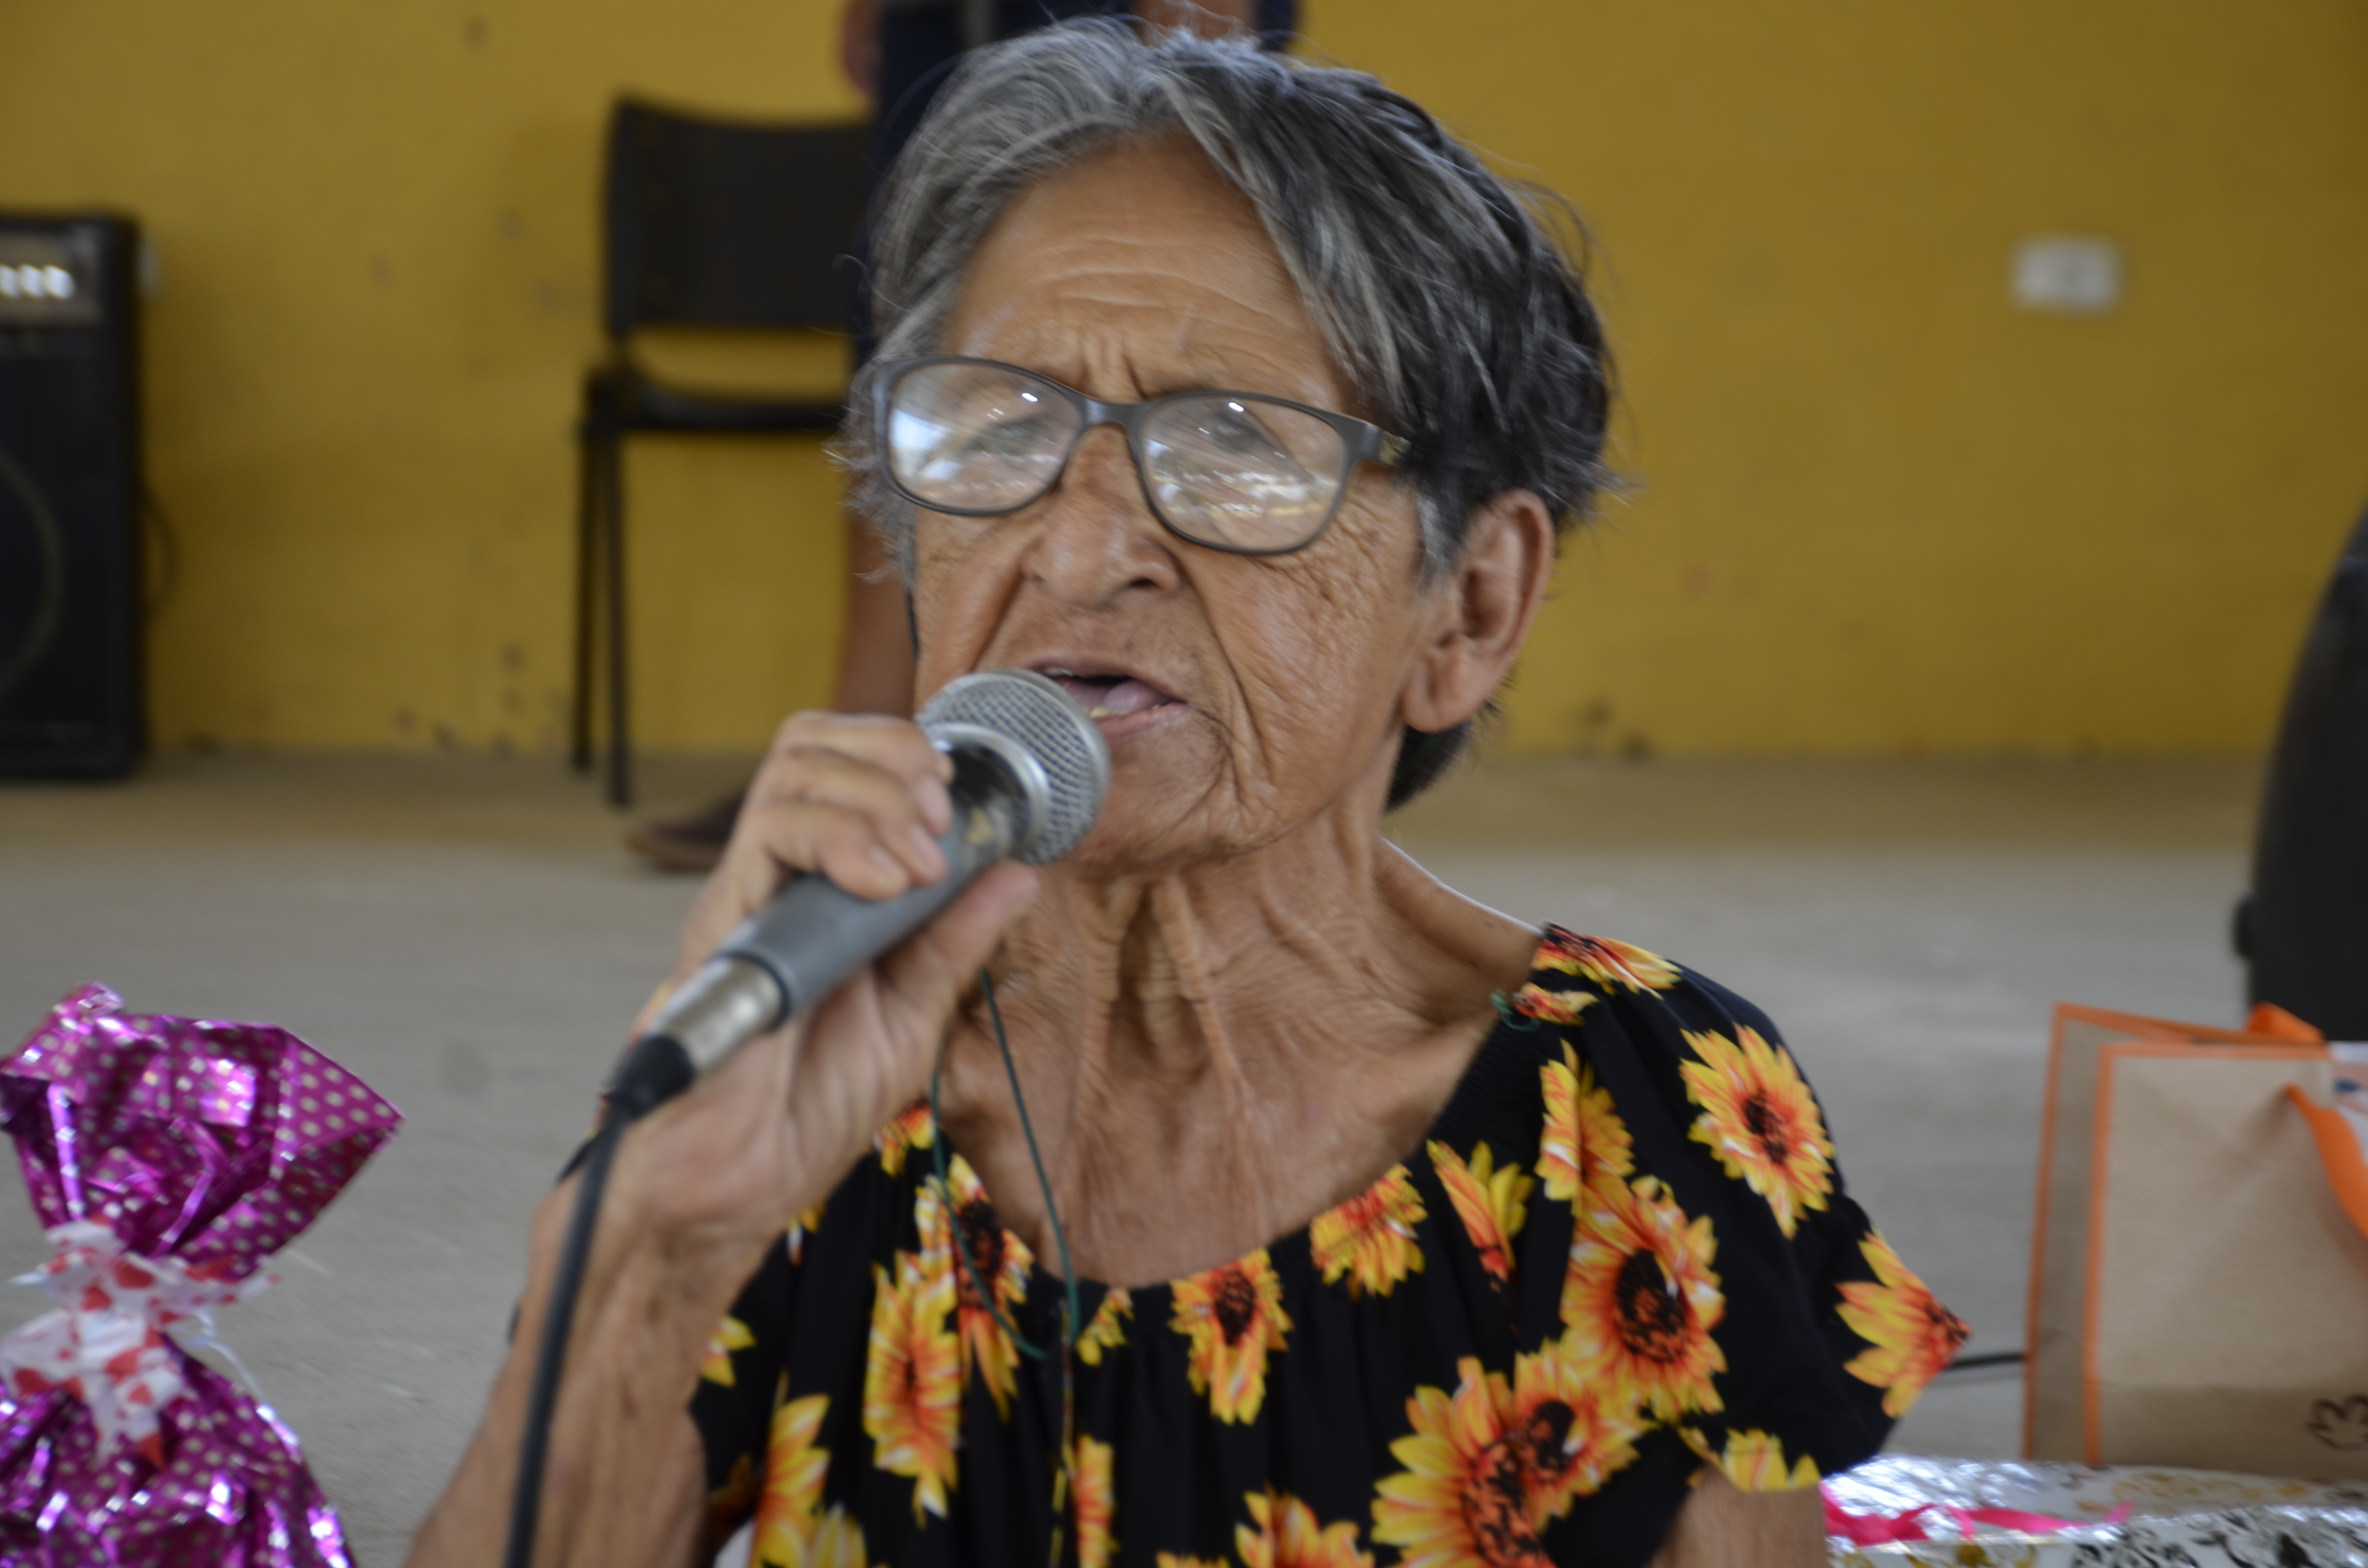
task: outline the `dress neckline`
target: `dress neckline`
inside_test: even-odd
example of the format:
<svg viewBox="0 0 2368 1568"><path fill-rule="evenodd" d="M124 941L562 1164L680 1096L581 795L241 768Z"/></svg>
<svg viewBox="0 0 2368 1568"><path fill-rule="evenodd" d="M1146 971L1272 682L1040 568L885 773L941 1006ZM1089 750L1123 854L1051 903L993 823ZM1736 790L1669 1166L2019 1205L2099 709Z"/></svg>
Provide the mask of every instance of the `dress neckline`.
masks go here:
<svg viewBox="0 0 2368 1568"><path fill-rule="evenodd" d="M1388 1167L1363 1188L1274 1237L1210 1267L1142 1285L1120 1288L1081 1272L1075 1284L1089 1315L1102 1298L1116 1290L1132 1298L1158 1294L1225 1269L1244 1267L1250 1259L1306 1242L1312 1228L1324 1215L1370 1194L1398 1172L1412 1170L1434 1141L1458 1146L1453 1130L1473 1119L1479 1106L1496 1103L1508 1086L1507 1079L1534 1070L1534 1063L1520 1048L1521 1038L1553 1026L1525 1014L1518 1024L1510 999L1501 993L1495 994L1497 1017L1468 1059L1446 1099L1412 1148L1398 1154ZM1028 1289L1019 1307L1058 1298L1065 1289L1062 1275L998 1220L1006 1245L1019 1244L1029 1253ZM1533 978L1554 946L1561 928L1548 923L1532 949L1528 975ZM933 1116L928 1122L933 1139L941 1140L949 1174L960 1152ZM964 1161L991 1210L995 1200L975 1168ZM935 1178L929 1170L923 1183Z"/></svg>

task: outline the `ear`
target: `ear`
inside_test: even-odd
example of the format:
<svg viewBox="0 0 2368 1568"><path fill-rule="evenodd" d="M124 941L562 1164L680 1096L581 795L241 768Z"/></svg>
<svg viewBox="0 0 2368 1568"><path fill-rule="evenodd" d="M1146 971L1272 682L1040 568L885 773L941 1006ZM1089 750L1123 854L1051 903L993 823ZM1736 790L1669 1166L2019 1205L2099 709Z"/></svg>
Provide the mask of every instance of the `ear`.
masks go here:
<svg viewBox="0 0 2368 1568"><path fill-rule="evenodd" d="M1554 560L1554 521L1540 496L1524 489L1501 493L1470 512L1463 550L1447 577L1429 590L1434 604L1428 639L1401 701L1401 717L1409 727L1423 732L1443 731L1477 715L1506 680L1544 595Z"/></svg>

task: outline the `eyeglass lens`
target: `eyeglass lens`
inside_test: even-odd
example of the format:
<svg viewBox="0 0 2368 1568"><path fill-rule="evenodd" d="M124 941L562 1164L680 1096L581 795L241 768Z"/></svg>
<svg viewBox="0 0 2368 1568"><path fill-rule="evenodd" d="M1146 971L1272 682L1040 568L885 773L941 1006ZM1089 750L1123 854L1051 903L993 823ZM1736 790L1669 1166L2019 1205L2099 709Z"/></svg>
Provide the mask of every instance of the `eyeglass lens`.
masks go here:
<svg viewBox="0 0 2368 1568"><path fill-rule="evenodd" d="M1167 525L1188 538L1230 551L1268 551L1292 549L1309 541L1327 519L1347 469L1347 439L1330 423L1288 405L1242 394L1208 393L1166 400L1140 427L1140 457L1152 502ZM983 363L948 362L916 366L900 376L891 391L887 435L892 472L900 488L926 506L960 513L993 514L1022 508L1052 488L1080 433L1077 409L1059 388L1021 372Z"/></svg>

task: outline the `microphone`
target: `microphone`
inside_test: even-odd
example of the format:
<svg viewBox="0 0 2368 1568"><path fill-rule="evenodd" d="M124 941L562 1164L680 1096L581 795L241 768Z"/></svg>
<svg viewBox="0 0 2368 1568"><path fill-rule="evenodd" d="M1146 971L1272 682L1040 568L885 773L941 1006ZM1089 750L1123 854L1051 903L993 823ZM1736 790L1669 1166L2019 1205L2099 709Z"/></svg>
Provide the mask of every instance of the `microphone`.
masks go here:
<svg viewBox="0 0 2368 1568"><path fill-rule="evenodd" d="M1066 854L1089 830L1109 787L1110 762L1099 728L1056 683L1030 670L1000 669L964 675L939 690L916 719L919 726L954 762L951 823L937 841L950 869L939 881L879 902L856 897L818 874L802 875L726 937L711 959L664 1004L609 1086L613 1109L633 1119L687 1089L747 1042L812 1008L850 975L938 914L987 867L1007 858L1041 865Z"/></svg>

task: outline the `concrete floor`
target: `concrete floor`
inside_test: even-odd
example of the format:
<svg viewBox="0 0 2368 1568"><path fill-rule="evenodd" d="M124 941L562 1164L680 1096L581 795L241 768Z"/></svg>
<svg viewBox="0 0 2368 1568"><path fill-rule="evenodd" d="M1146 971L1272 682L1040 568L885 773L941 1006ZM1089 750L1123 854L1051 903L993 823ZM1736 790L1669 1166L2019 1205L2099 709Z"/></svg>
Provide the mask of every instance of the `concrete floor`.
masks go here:
<svg viewBox="0 0 2368 1568"><path fill-rule="evenodd" d="M641 870L589 790L548 764L484 759L272 759L176 756L118 787L0 786L0 1031L12 1040L74 983L101 979L142 1009L279 1022L354 1069L409 1112L409 1126L282 1263L280 1286L224 1313L221 1328L300 1434L365 1563L393 1563L458 1457L501 1348L526 1214L582 1130L623 1025L664 971L692 884ZM1400 839L1452 883L1516 914L1624 937L1680 959L1757 1000L1779 1020L1826 1100L1850 1182L1907 1259L1975 1325L1975 1349L2020 1346L2031 1183L2048 1006L2058 997L2225 1023L2240 1011L2240 977L2224 934L2244 872L2258 770L2239 763L1725 764L1499 763L1463 776L1399 822ZM1984 1457L2014 1451L2019 1385L1995 1375L1938 1387L1900 1428L1896 1448ZM34 1266L45 1252L11 1163L0 1179L0 1277ZM734 778L728 762L655 765L650 795L689 801ZM29 1290L0 1301L0 1327L25 1320L45 1304Z"/></svg>

